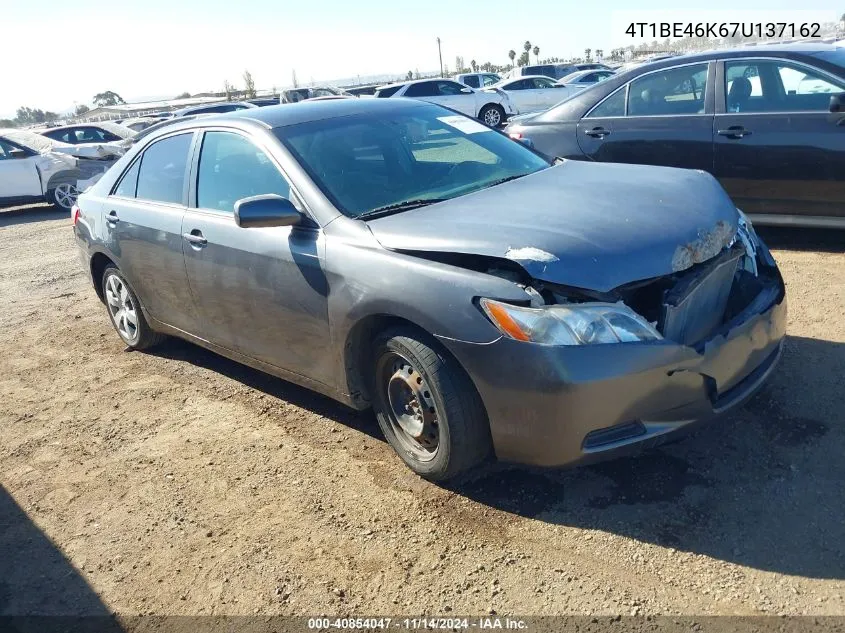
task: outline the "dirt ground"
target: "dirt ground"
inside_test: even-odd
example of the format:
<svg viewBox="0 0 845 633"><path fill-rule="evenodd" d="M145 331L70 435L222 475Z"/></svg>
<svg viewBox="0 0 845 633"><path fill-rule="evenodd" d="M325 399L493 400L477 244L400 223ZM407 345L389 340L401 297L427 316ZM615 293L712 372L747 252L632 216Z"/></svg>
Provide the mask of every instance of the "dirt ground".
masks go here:
<svg viewBox="0 0 845 633"><path fill-rule="evenodd" d="M836 232L764 230L787 281L790 313L785 356L769 385L743 410L677 443L637 457L570 471L546 471L494 465L452 489L429 484L412 475L385 444L371 413L353 413L339 404L176 340L151 353L126 352L82 272L67 217L44 207L0 215L0 614L62 613L179 614L520 614L845 614L845 381L845 236Z"/></svg>

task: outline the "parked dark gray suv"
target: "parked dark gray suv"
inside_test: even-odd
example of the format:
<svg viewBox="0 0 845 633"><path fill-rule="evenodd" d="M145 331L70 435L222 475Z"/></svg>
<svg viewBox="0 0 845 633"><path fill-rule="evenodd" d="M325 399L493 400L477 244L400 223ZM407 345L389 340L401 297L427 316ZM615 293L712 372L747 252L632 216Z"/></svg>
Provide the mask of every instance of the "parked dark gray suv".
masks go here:
<svg viewBox="0 0 845 633"><path fill-rule="evenodd" d="M780 356L786 321L784 286L771 255L713 177L699 171L565 161L552 164L519 143L471 119L426 102L392 99L313 102L249 110L174 124L142 140L80 199L72 217L84 264L118 334L130 348L141 349L160 342L165 334L178 336L361 409L372 406L387 440L414 471L436 481L460 473L494 454L501 459L543 465L581 463L654 442L740 404L762 384Z"/></svg>

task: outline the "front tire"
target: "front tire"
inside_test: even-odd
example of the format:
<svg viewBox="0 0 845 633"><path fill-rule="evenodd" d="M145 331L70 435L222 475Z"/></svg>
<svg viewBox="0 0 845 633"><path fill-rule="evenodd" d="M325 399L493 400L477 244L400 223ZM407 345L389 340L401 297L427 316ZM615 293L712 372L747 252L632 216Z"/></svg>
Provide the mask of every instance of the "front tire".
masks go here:
<svg viewBox="0 0 845 633"><path fill-rule="evenodd" d="M422 333L411 328L401 327L384 332L376 338L374 348L372 399L378 423L388 442L407 465L418 475L432 481L444 481L468 470L484 461L491 453L492 445L486 413L479 395L468 376L452 357L442 351L437 343Z"/></svg>
<svg viewBox="0 0 845 633"><path fill-rule="evenodd" d="M69 212L78 199L79 192L75 186L69 183L63 183L48 191L47 196L48 202L59 208Z"/></svg>
<svg viewBox="0 0 845 633"><path fill-rule="evenodd" d="M488 104L483 107L479 113L479 119L491 128L499 127L505 120L505 114L504 110L500 105L494 104Z"/></svg>
<svg viewBox="0 0 845 633"><path fill-rule="evenodd" d="M162 342L165 336L152 330L146 320L139 300L118 268L113 264L108 264L104 270L102 278L102 294L111 323L125 344L133 350L139 350L146 349Z"/></svg>

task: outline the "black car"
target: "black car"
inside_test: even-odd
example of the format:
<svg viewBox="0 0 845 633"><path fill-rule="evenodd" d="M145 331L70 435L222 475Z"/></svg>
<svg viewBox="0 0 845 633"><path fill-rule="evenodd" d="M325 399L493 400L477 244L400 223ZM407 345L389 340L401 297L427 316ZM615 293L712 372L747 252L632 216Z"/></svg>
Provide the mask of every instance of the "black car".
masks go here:
<svg viewBox="0 0 845 633"><path fill-rule="evenodd" d="M524 140L544 155L575 159L671 166L707 171L716 176L738 206L759 224L781 224L845 228L845 48L819 44L771 45L708 52L676 57L640 66L603 81L546 111L513 121L505 130L513 138Z"/></svg>

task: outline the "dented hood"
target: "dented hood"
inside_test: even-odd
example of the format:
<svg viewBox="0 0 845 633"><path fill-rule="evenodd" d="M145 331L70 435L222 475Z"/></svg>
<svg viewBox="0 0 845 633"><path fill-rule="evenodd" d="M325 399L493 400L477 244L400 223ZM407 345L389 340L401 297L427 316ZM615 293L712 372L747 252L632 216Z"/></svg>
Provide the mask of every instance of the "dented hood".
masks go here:
<svg viewBox="0 0 845 633"><path fill-rule="evenodd" d="M429 206L367 222L374 236L385 248L407 252L445 252L482 255L516 260L534 279L604 292L624 284L683 270L718 253L734 236L738 220L736 208L718 182L705 172L661 167L569 161L514 181Z"/></svg>

